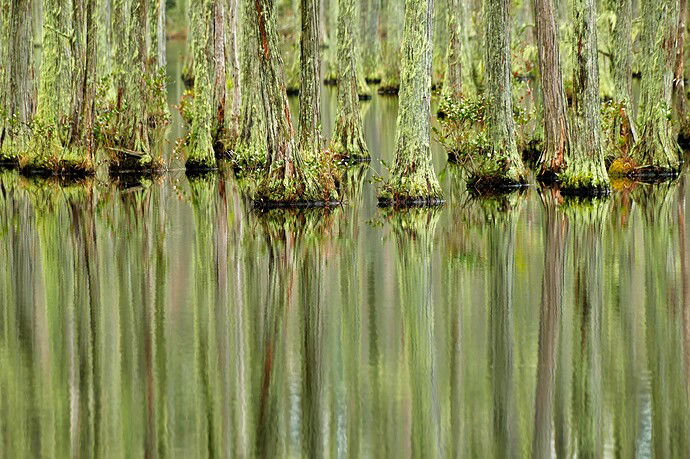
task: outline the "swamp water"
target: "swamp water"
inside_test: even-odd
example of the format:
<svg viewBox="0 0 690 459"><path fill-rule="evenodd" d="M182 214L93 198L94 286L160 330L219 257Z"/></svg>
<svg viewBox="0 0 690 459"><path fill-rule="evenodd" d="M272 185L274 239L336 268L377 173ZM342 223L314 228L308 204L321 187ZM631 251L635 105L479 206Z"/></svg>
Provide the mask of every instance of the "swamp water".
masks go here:
<svg viewBox="0 0 690 459"><path fill-rule="evenodd" d="M664 185L624 184L607 199L589 202L565 201L536 187L505 197L474 199L467 193L461 175L436 147L433 158L448 200L443 208L393 213L376 208L372 176L382 168L378 160L393 161L396 99L376 97L364 106L366 137L375 161L352 169L346 177L347 205L330 211L256 212L243 200L234 177L223 173L190 182L176 165L160 179L127 186L99 178L85 184L50 187L5 171L0 174L0 432L0 457L54 457L355 456L378 457L432 456L630 456L687 457L690 453L690 284L687 223L688 175ZM172 104L181 94L174 44L170 56ZM329 131L335 112L335 92L326 90L323 123ZM171 128L171 140L183 133L177 121Z"/></svg>

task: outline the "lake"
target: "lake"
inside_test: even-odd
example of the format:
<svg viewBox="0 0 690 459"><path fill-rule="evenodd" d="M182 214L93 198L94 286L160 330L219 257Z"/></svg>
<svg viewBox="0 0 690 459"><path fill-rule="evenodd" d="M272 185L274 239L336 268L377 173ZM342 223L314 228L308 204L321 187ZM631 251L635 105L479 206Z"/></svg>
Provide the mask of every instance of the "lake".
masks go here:
<svg viewBox="0 0 690 459"><path fill-rule="evenodd" d="M690 282L686 205L689 189L687 172L674 182L653 185L621 182L609 198L594 201L564 200L555 191L534 186L508 196L476 197L467 192L462 172L448 163L440 147L434 146L434 163L445 192L445 206L396 212L377 208L375 178L394 157L397 99L376 96L362 108L372 163L351 168L344 178L345 204L335 209L261 212L253 209L236 179L226 171L189 181L179 158L169 157L171 170L155 180L113 181L102 175L80 184L37 183L8 170L0 173L0 381L0 457L270 456L466 457L632 456L687 457L690 453ZM170 103L179 101L182 43L170 44ZM323 125L327 137L335 118L335 89L325 88ZM175 112L168 151L184 131Z"/></svg>

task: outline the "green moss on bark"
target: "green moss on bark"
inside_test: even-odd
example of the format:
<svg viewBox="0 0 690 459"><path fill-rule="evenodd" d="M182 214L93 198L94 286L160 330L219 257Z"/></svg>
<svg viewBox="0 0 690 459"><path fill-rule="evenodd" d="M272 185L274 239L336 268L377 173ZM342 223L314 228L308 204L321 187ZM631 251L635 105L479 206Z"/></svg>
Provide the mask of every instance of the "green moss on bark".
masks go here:
<svg viewBox="0 0 690 459"><path fill-rule="evenodd" d="M673 68L675 53L676 23L678 16L678 2L671 0L642 0L643 29L642 34L642 77L640 89L639 139L633 148L631 155L633 160L637 165L635 175L661 175L674 174L680 170L680 149L672 134L671 121Z"/></svg>
<svg viewBox="0 0 690 459"><path fill-rule="evenodd" d="M405 9L405 24L402 50L401 86L397 127L396 153L394 165L390 172L390 176L379 192L379 202L383 204L402 205L414 203L437 203L443 201L442 191L431 162L430 139L430 117L432 49L431 32L432 28L433 0L406 0Z"/></svg>

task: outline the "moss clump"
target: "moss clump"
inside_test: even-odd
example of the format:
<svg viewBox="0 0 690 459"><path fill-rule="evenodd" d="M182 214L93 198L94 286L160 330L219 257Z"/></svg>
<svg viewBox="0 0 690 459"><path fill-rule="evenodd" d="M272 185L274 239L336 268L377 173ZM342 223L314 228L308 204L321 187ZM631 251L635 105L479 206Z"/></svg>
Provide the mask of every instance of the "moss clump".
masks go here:
<svg viewBox="0 0 690 459"><path fill-rule="evenodd" d="M570 165L559 175L561 192L564 194L577 195L604 195L610 193L610 183L605 171L603 164L597 164L595 160L586 159L582 159L575 165Z"/></svg>
<svg viewBox="0 0 690 459"><path fill-rule="evenodd" d="M79 147L73 147L57 151L53 151L47 154L23 155L19 162L20 171L25 175L37 175L41 176L56 175L65 175L85 177L95 174L95 166L89 157L86 149Z"/></svg>
<svg viewBox="0 0 690 459"><path fill-rule="evenodd" d="M442 191L437 179L429 174L410 174L405 176L397 175L393 175L387 183L383 184L379 192L378 199L379 206L391 206L396 207L400 206L429 205L439 205L445 202Z"/></svg>
<svg viewBox="0 0 690 459"><path fill-rule="evenodd" d="M624 177L631 176L637 168L636 164L631 158L627 157L616 158L611 164L608 171L610 177Z"/></svg>
<svg viewBox="0 0 690 459"><path fill-rule="evenodd" d="M324 206L330 206L339 204L339 177L336 170L332 164L332 159L326 151L320 158L304 163L298 168L293 164L280 160L272 164L269 171L259 178L254 196L254 205L258 207Z"/></svg>

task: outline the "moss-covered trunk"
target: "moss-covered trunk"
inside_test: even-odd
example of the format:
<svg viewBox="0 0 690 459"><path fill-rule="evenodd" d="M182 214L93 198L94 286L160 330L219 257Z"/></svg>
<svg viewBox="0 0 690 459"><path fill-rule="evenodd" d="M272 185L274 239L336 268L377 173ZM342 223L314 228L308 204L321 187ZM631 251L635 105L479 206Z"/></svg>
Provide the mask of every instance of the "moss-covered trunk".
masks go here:
<svg viewBox="0 0 690 459"><path fill-rule="evenodd" d="M378 90L379 94L397 94L400 86L401 44L402 38L404 3L399 0L383 0L384 2L380 36L382 51L383 71L381 85Z"/></svg>
<svg viewBox="0 0 690 459"><path fill-rule="evenodd" d="M616 0L614 3L615 25L612 32L612 68L614 88L614 98L620 101L626 101L626 105L631 109L632 93L632 69L633 57L632 48L633 44L632 39L632 0Z"/></svg>
<svg viewBox="0 0 690 459"><path fill-rule="evenodd" d="M148 21L149 33L149 52L150 58L155 65L155 69L165 69L166 63L166 0L150 0Z"/></svg>
<svg viewBox="0 0 690 459"><path fill-rule="evenodd" d="M334 198L332 185L321 188L311 170L306 168L301 154L297 146L287 98L282 58L281 58L272 0L254 0L253 20L259 64L259 72L260 90L266 127L266 171L259 185L255 198L258 203L267 205L300 202L329 201Z"/></svg>
<svg viewBox="0 0 690 459"><path fill-rule="evenodd" d="M237 139L239 128L239 123L241 100L241 76L239 54L239 41L238 34L239 12L239 0L226 0L226 25L225 29L226 39L226 67L227 77L230 83L230 87L226 95L226 105L228 112L225 117L226 123L226 147L234 145Z"/></svg>
<svg viewBox="0 0 690 459"><path fill-rule="evenodd" d="M357 18L355 4L355 0L339 0L338 5L338 107L331 149L337 156L354 160L369 159L369 153L364 140L362 122L359 110L356 55L355 32L354 28Z"/></svg>
<svg viewBox="0 0 690 459"><path fill-rule="evenodd" d="M227 0L213 0L212 44L213 54L212 64L213 74L213 96L214 122L212 128L215 150L222 154L224 149L223 142L227 135L225 131L227 74L226 61L226 32L225 28L227 23L226 16L227 12L226 7Z"/></svg>
<svg viewBox="0 0 690 459"><path fill-rule="evenodd" d="M604 155L601 138L601 109L599 81L596 21L596 13L594 0L574 0L574 15L575 37L573 53L576 59L576 63L573 84L573 122L574 138L566 162L565 168L559 177L563 191L586 194L608 192L609 188L609 181L604 160Z"/></svg>
<svg viewBox="0 0 690 459"><path fill-rule="evenodd" d="M381 13L381 6L382 0L364 0L362 3L362 32L361 36L363 37L362 55L364 76L367 82L374 83L380 83L382 75L381 62L381 46L378 35L379 24Z"/></svg>
<svg viewBox="0 0 690 459"><path fill-rule="evenodd" d="M215 39L213 32L215 20L214 13L215 9L214 0L199 0L191 4L192 14L191 22L192 48L194 67L194 97L192 123L189 141L189 152L186 164L187 171L209 170L216 167L216 161L213 143L214 110L216 98L214 79L213 64L216 58L214 43Z"/></svg>
<svg viewBox="0 0 690 459"><path fill-rule="evenodd" d="M300 0L301 25L300 50L301 83L299 101L299 148L306 159L315 159L319 154L321 147L321 135L320 130L321 126L320 79L320 61L319 17L318 0Z"/></svg>
<svg viewBox="0 0 690 459"><path fill-rule="evenodd" d="M570 129L566 111L567 107L561 68L558 37L552 0L534 0L538 56L543 103L544 134L545 138L544 148L539 163L539 177L546 180L554 180L564 167L565 158L571 148Z"/></svg>
<svg viewBox="0 0 690 459"><path fill-rule="evenodd" d="M33 90L34 86L32 74L33 59L31 7L31 0L8 0L0 4L3 11L0 52L0 162L16 162L19 153L25 146L28 125L33 114Z"/></svg>
<svg viewBox="0 0 690 459"><path fill-rule="evenodd" d="M487 81L487 89L486 93L488 110L486 116L487 131L491 149L479 159L480 164L471 174L469 185L481 188L489 188L520 185L526 183L526 169L518 152L513 115L511 73L510 22L508 12L508 0L485 0L486 52L485 57Z"/></svg>
<svg viewBox="0 0 690 459"><path fill-rule="evenodd" d="M403 205L413 203L428 204L442 201L442 192L432 164L430 146L432 39L433 0L405 0L405 23L402 50L402 59L395 161L388 180L381 191L378 201L384 204Z"/></svg>
<svg viewBox="0 0 690 459"><path fill-rule="evenodd" d="M673 102L675 118L678 124L679 132L679 140L685 144L690 143L690 121L687 104L687 97L684 80L685 76L684 63L685 51L684 47L685 43L685 39L687 11L687 0L679 0L679 8L676 35L675 58L673 81Z"/></svg>
<svg viewBox="0 0 690 459"><path fill-rule="evenodd" d="M95 145L94 132L96 95L98 80L98 57L99 31L97 15L97 0L85 0L81 2L73 2L73 29L74 37L72 41L72 102L70 126L67 145L71 150L76 160L86 161L86 165L92 170L95 153Z"/></svg>
<svg viewBox="0 0 690 459"><path fill-rule="evenodd" d="M635 174L643 176L675 174L680 168L680 149L672 134L671 123L672 83L675 58L676 28L678 17L678 0L641 0L642 10L642 77L640 90L639 139L632 151L632 158L636 165Z"/></svg>
<svg viewBox="0 0 690 459"><path fill-rule="evenodd" d="M253 22L254 10L254 5L252 1L242 0L240 4L241 23L240 34L240 107L237 138L233 147L233 163L238 172L248 172L259 168L265 159L266 145L266 136L260 85L256 30Z"/></svg>
<svg viewBox="0 0 690 459"><path fill-rule="evenodd" d="M442 95L443 99L448 100L455 100L459 99L462 93L462 45L463 9L464 7L461 0L448 0L449 4L447 14L448 44L446 54L445 68Z"/></svg>

